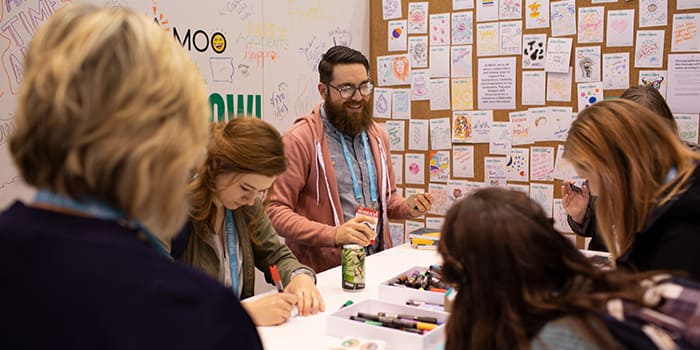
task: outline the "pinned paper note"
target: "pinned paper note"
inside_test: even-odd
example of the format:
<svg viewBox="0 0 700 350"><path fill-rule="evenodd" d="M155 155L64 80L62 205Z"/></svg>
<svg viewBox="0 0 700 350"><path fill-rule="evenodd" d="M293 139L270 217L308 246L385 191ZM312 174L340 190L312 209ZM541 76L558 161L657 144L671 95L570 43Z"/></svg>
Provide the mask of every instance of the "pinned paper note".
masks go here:
<svg viewBox="0 0 700 350"><path fill-rule="evenodd" d="M450 149L451 147L450 118L434 118L430 119L430 129L431 149L435 150L444 149Z"/></svg>
<svg viewBox="0 0 700 350"><path fill-rule="evenodd" d="M664 70L651 70L647 71L641 70L639 72L639 80L638 78L639 85L649 86L655 89L665 98L666 96L667 76L667 72Z"/></svg>
<svg viewBox="0 0 700 350"><path fill-rule="evenodd" d="M447 182L447 204L449 208L456 202L466 197L467 193L467 185L468 181L464 180L453 180Z"/></svg>
<svg viewBox="0 0 700 350"><path fill-rule="evenodd" d="M388 29L388 51L406 51L407 47L407 24L406 20L394 20L387 23Z"/></svg>
<svg viewBox="0 0 700 350"><path fill-rule="evenodd" d="M440 184L430 183L428 186L428 190L433 198L432 204L429 213L435 215L446 215L448 207L447 205L448 201L447 196L448 198L447 185L445 184Z"/></svg>
<svg viewBox="0 0 700 350"><path fill-rule="evenodd" d="M450 45L451 36L450 32L451 24L451 17L450 13L442 13L438 14L433 14L429 16L429 23L430 43L431 47L434 46L439 46Z"/></svg>
<svg viewBox="0 0 700 350"><path fill-rule="evenodd" d="M583 83L577 84L578 97L578 110L579 112L591 105L598 102L603 100L604 97L603 92L603 86L602 82L595 82L593 83Z"/></svg>
<svg viewBox="0 0 700 350"><path fill-rule="evenodd" d="M629 75L630 70L629 53L624 51L623 53L605 54L603 56L603 89L625 89L629 88Z"/></svg>
<svg viewBox="0 0 700 350"><path fill-rule="evenodd" d="M522 71L522 78L521 101L521 105L545 105L545 83L546 73L543 71Z"/></svg>
<svg viewBox="0 0 700 350"><path fill-rule="evenodd" d="M547 45L547 53L545 63L545 71L550 72L557 72L564 73L568 71L570 65L570 61L572 45L572 38L555 38L549 37Z"/></svg>
<svg viewBox="0 0 700 350"><path fill-rule="evenodd" d="M450 103L450 78L440 78L438 79L430 79L430 85L429 89L430 99L430 108L432 111L437 110L449 110L451 106Z"/></svg>
<svg viewBox="0 0 700 350"><path fill-rule="evenodd" d="M451 85L452 107L453 110L469 110L473 109L473 81L471 77L467 78L459 78L451 79Z"/></svg>
<svg viewBox="0 0 700 350"><path fill-rule="evenodd" d="M428 127L429 121L422 119L413 119L409 121L409 142L408 146L410 150L419 150L428 151Z"/></svg>
<svg viewBox="0 0 700 350"><path fill-rule="evenodd" d="M378 56L377 59L377 70L378 74L377 81L379 86L385 86L410 84L411 78L410 76L411 70L409 58L407 54L400 55Z"/></svg>
<svg viewBox="0 0 700 350"><path fill-rule="evenodd" d="M600 6L596 7L583 7L579 8L578 19L578 33L577 42L578 44L589 43L603 43L604 21L604 7Z"/></svg>
<svg viewBox="0 0 700 350"><path fill-rule="evenodd" d="M408 38L408 50L409 54L410 64L412 68L428 68L428 36L413 36Z"/></svg>
<svg viewBox="0 0 700 350"><path fill-rule="evenodd" d="M499 51L501 55L517 55L521 53L522 33L522 21L511 21L499 22L499 28L500 44Z"/></svg>
<svg viewBox="0 0 700 350"><path fill-rule="evenodd" d="M490 131L489 146L489 154L508 155L512 146L511 141L512 137L511 132L511 126L510 122L492 122Z"/></svg>
<svg viewBox="0 0 700 350"><path fill-rule="evenodd" d="M426 69L414 69L411 74L411 100L413 101L430 100L429 85L429 71Z"/></svg>
<svg viewBox="0 0 700 350"><path fill-rule="evenodd" d="M551 30L552 36L559 36L576 35L576 5L574 0L555 1L551 3Z"/></svg>
<svg viewBox="0 0 700 350"><path fill-rule="evenodd" d="M523 37L522 66L523 69L534 68L544 68L546 53L546 48L547 34L525 34Z"/></svg>
<svg viewBox="0 0 700 350"><path fill-rule="evenodd" d="M700 28L700 14L694 13L687 13L685 14L675 14L673 18L672 42L671 49L672 52L694 51L700 51L700 36L697 29Z"/></svg>
<svg viewBox="0 0 700 350"><path fill-rule="evenodd" d="M563 157L565 149L564 145L557 145L557 150L555 158L555 165L554 178L556 179L569 181L570 180L576 180L581 178L577 174L572 164L568 160Z"/></svg>
<svg viewBox="0 0 700 350"><path fill-rule="evenodd" d="M430 74L431 78L445 78L450 76L450 47L446 46L435 46L429 48L430 64Z"/></svg>
<svg viewBox="0 0 700 350"><path fill-rule="evenodd" d="M500 0L500 4L499 17L500 20L517 19L521 19L523 10L523 0Z"/></svg>
<svg viewBox="0 0 700 350"><path fill-rule="evenodd" d="M665 32L664 30L638 30L637 35L635 49L635 59L634 66L638 68L662 68L663 64L664 38Z"/></svg>
<svg viewBox="0 0 700 350"><path fill-rule="evenodd" d="M470 178L474 177L474 145L455 145L452 150L453 154L453 176L459 178Z"/></svg>
<svg viewBox="0 0 700 350"><path fill-rule="evenodd" d="M607 18L607 26L606 47L624 47L633 46L634 36L634 9L627 10L609 10Z"/></svg>
<svg viewBox="0 0 700 350"><path fill-rule="evenodd" d="M428 2L408 2L408 17L407 21L408 27L407 29L409 34L427 34L427 30L428 26L427 22L428 20Z"/></svg>
<svg viewBox="0 0 700 350"><path fill-rule="evenodd" d="M473 9L474 7L474 0L452 0L452 7L454 11L459 10L469 9Z"/></svg>
<svg viewBox="0 0 700 350"><path fill-rule="evenodd" d="M466 45L464 46L452 46L451 49L451 70L450 68L452 78L467 78L472 76L472 45Z"/></svg>
<svg viewBox="0 0 700 350"><path fill-rule="evenodd" d="M478 23L476 31L477 55L478 57L500 55L499 34L499 26L498 22L490 22L488 23Z"/></svg>
<svg viewBox="0 0 700 350"><path fill-rule="evenodd" d="M373 92L373 109L373 116L376 118L391 118L392 106L392 99L393 93L392 89L384 88L375 88Z"/></svg>
<svg viewBox="0 0 700 350"><path fill-rule="evenodd" d="M405 153L405 182L408 184L425 184L425 161L423 153ZM406 190L408 196L408 187Z"/></svg>
<svg viewBox="0 0 700 350"><path fill-rule="evenodd" d="M506 161L506 157L484 157L484 178L486 186L501 187L506 187L507 180Z"/></svg>
<svg viewBox="0 0 700 350"><path fill-rule="evenodd" d="M563 207L562 203L562 199L558 198L553 199L553 211L554 227L557 231L565 233L573 233L573 232L568 224L567 218L568 216L565 209Z"/></svg>
<svg viewBox="0 0 700 350"><path fill-rule="evenodd" d="M488 21L494 21L498 20L499 12L499 1L506 1L504 0L475 0L476 4L476 18L477 22Z"/></svg>
<svg viewBox="0 0 700 350"><path fill-rule="evenodd" d="M696 112L696 114L673 114L677 124L679 137L684 141L694 143L698 143L698 126L699 116Z"/></svg>
<svg viewBox="0 0 700 350"><path fill-rule="evenodd" d="M554 165L555 154L553 147L531 147L530 170L530 177L532 181L553 181Z"/></svg>
<svg viewBox="0 0 700 350"><path fill-rule="evenodd" d="M507 172L507 176L509 181L529 182L529 148L512 148L510 154L507 158L506 162Z"/></svg>
<svg viewBox="0 0 700 350"><path fill-rule="evenodd" d="M392 117L395 119L409 119L411 116L411 101L410 97L411 93L411 90L407 88L400 89L393 89L392 100Z"/></svg>
<svg viewBox="0 0 700 350"><path fill-rule="evenodd" d="M590 82L601 81L601 46L586 46L584 47L577 47L575 51L575 82Z"/></svg>
<svg viewBox="0 0 700 350"><path fill-rule="evenodd" d="M430 151L429 166L430 182L447 182L450 177L450 151Z"/></svg>
<svg viewBox="0 0 700 350"><path fill-rule="evenodd" d="M452 141L456 143L488 143L490 139L490 128L493 117L493 110L485 110L483 111L453 111L452 124L453 137Z"/></svg>
<svg viewBox="0 0 700 350"><path fill-rule="evenodd" d="M550 217L551 217L553 210L553 185L548 184L530 183L530 197L536 202L541 205L545 213Z"/></svg>
<svg viewBox="0 0 700 350"><path fill-rule="evenodd" d="M511 126L512 138L512 146L520 145L529 144L533 142L530 132L532 125L527 111L520 111L518 112L510 112L509 117Z"/></svg>
<svg viewBox="0 0 700 350"><path fill-rule="evenodd" d="M526 29L545 28L549 27L550 14L549 16L550 4L549 0L526 0L525 7Z"/></svg>
<svg viewBox="0 0 700 350"><path fill-rule="evenodd" d="M452 13L452 26L451 30L452 36L452 45L473 44L473 11L468 11L466 12L462 12Z"/></svg>
<svg viewBox="0 0 700 350"><path fill-rule="evenodd" d="M402 9L400 0L382 0L383 19L385 20L398 18L402 18Z"/></svg>
<svg viewBox="0 0 700 350"><path fill-rule="evenodd" d="M571 90L572 78L571 69L566 73L557 73L551 72L547 74L547 101L554 101L571 102Z"/></svg>
<svg viewBox="0 0 700 350"><path fill-rule="evenodd" d="M404 137L405 133L405 121L390 120L386 122L386 130L388 134L389 138L390 148L391 151L405 151L405 141Z"/></svg>
<svg viewBox="0 0 700 350"><path fill-rule="evenodd" d="M639 0L639 27L645 27L666 26L668 22L668 5L667 0Z"/></svg>

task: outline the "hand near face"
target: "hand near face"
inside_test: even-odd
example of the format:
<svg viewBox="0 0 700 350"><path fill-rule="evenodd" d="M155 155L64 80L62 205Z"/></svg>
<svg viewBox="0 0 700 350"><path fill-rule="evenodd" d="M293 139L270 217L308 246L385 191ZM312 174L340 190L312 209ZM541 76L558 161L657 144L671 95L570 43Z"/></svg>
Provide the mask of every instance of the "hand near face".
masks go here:
<svg viewBox="0 0 700 350"><path fill-rule="evenodd" d="M320 311L325 311L325 306L322 298L318 290L315 285L312 277L306 274L299 274L294 276L285 289L285 293L293 294L297 296L297 305L298 311L301 316L313 315Z"/></svg>
<svg viewBox="0 0 700 350"><path fill-rule="evenodd" d="M574 221L580 224L583 222L590 199L590 191L587 185L581 186L581 192L574 191L570 186L574 182L567 181L561 186L562 200L562 205L568 215L571 216Z"/></svg>
<svg viewBox="0 0 700 350"><path fill-rule="evenodd" d="M414 217L418 216L423 215L429 211L432 205L433 197L430 193L427 192L423 193L417 193L410 196L405 200L409 208L408 212L410 216Z"/></svg>
<svg viewBox="0 0 700 350"><path fill-rule="evenodd" d="M368 246L371 242L371 241L376 239L376 232L369 227L366 223L371 223L376 225L376 221L374 218L367 216L361 215L346 222L337 228L336 232L335 241L335 246L341 246L345 244L358 244L364 247Z"/></svg>
<svg viewBox="0 0 700 350"><path fill-rule="evenodd" d="M298 298L295 294L287 293L286 292L273 294L248 302L241 303L252 319L256 326L272 326L284 323L291 315L294 303L297 303Z"/></svg>

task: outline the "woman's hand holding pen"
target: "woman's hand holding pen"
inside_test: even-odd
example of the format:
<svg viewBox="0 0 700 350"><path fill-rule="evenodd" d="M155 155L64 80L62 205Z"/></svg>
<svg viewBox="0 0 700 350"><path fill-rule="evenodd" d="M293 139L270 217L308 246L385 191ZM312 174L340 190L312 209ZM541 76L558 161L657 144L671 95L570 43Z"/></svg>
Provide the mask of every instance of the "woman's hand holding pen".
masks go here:
<svg viewBox="0 0 700 350"><path fill-rule="evenodd" d="M429 211L432 205L433 200L433 196L427 192L422 193L417 193L410 196L406 200L408 207L408 212L410 216L415 217L423 215Z"/></svg>
<svg viewBox="0 0 700 350"><path fill-rule="evenodd" d="M293 305L297 303L298 299L296 295L291 293L276 293L248 302L244 301L242 305L251 317L256 326L272 326L281 324L287 321L291 317L292 313Z"/></svg>
<svg viewBox="0 0 700 350"><path fill-rule="evenodd" d="M306 274L298 274L291 279L289 284L284 288L285 293L290 293L297 296L297 306L299 315L304 316L313 315L320 311L321 312L325 311L325 306L322 298L318 290L315 285L312 277Z"/></svg>
<svg viewBox="0 0 700 350"><path fill-rule="evenodd" d="M561 187L562 199L562 206L568 215L577 223L581 224L584 220L586 212L590 199L590 192L588 187L584 184L581 188L577 187L573 187L573 182L569 181L565 181Z"/></svg>

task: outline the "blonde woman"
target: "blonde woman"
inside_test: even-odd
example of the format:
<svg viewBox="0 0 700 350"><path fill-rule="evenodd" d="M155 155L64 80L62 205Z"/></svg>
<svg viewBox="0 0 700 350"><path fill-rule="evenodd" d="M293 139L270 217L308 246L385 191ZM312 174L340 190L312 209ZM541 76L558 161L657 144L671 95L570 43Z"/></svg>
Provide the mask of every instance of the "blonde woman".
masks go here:
<svg viewBox="0 0 700 350"><path fill-rule="evenodd" d="M192 203L190 224L177 239L173 247L173 256L203 271L232 289L242 300L254 295L255 267L264 272L268 282L273 283L270 266L277 266L284 288L283 293L275 293L250 301L244 300L243 305L258 326L276 325L285 322L292 314L293 306L297 304L299 313L303 316L325 311L323 300L315 284L315 274L312 269L300 263L286 245L282 243L265 212L261 194L271 190L276 177L285 171L287 164L283 143L279 132L271 125L261 120L245 117L212 125L206 161L197 171L196 179L190 184Z"/></svg>
<svg viewBox="0 0 700 350"><path fill-rule="evenodd" d="M16 115L17 129L10 139L10 152L25 181L39 190L34 202L27 204L17 202L0 215L0 277L6 287L0 288L5 323L0 332L0 348L136 349L141 348L195 349L262 348L253 323L231 292L203 274L173 262L160 242L169 240L185 222L189 205L186 185L191 169L198 164L207 141L207 99L200 75L191 60L170 36L144 16L123 8L101 9L87 5L71 5L57 12L37 31L26 54L23 78Z"/></svg>
<svg viewBox="0 0 700 350"><path fill-rule="evenodd" d="M700 178L700 171L697 167L700 157L683 144L666 121L660 118L651 111L632 101L620 99L600 102L580 112L578 118L572 125L565 147L565 158L572 162L578 174L588 180L591 195L598 196L595 211L599 229L612 255L619 258L618 262L628 265L640 270L663 269L683 271L700 280L700 256L695 252L700 244Z"/></svg>

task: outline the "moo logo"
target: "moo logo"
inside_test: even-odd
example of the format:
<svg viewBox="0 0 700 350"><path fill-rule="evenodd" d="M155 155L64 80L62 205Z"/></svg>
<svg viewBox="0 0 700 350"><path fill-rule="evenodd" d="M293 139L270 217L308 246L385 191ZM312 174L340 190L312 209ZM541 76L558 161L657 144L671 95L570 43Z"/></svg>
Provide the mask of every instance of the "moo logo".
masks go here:
<svg viewBox="0 0 700 350"><path fill-rule="evenodd" d="M211 48L212 51L218 54L224 53L227 43L226 37L220 32L215 32L210 34L201 29L193 30L188 28L185 32L181 34L176 27L173 27L173 36L181 45L189 51L195 50L199 52L205 52Z"/></svg>

